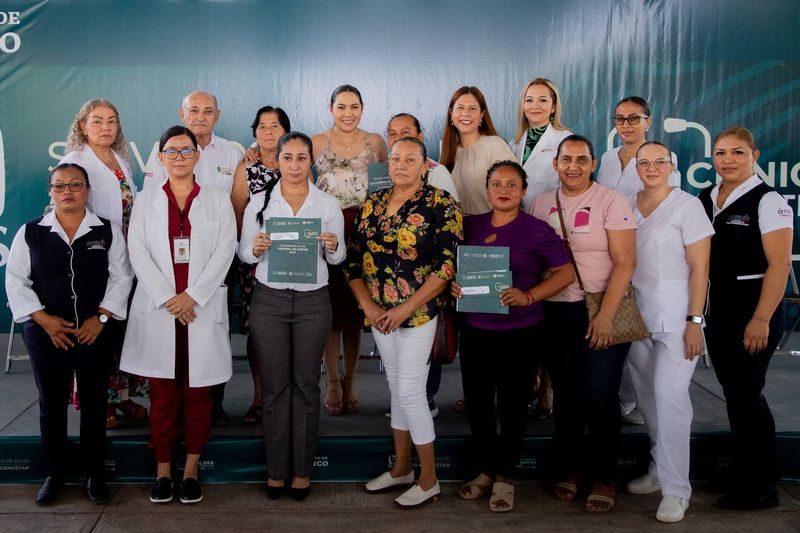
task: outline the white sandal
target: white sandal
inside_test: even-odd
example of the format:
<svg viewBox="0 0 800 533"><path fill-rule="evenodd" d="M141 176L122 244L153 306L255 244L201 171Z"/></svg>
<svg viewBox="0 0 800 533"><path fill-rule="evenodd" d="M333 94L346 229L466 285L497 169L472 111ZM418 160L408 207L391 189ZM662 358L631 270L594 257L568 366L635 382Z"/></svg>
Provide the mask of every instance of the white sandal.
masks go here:
<svg viewBox="0 0 800 533"><path fill-rule="evenodd" d="M514 485L504 482L496 481L492 488L492 493L489 502L489 507L492 512L500 513L509 512L513 509L514 503Z"/></svg>

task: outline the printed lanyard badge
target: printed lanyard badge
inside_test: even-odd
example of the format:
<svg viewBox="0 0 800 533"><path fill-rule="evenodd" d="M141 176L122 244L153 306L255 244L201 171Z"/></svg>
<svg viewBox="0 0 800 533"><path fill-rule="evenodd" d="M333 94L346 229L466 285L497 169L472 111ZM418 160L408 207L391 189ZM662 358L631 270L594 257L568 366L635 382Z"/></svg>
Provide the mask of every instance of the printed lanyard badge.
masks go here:
<svg viewBox="0 0 800 533"><path fill-rule="evenodd" d="M184 264L189 263L190 257L190 237L172 237L174 264Z"/></svg>

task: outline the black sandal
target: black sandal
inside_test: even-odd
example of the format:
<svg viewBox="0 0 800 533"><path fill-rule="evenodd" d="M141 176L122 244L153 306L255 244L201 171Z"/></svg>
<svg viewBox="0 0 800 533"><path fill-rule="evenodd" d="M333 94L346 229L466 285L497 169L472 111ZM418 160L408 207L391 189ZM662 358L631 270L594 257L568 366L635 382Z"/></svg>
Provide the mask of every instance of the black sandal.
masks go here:
<svg viewBox="0 0 800 533"><path fill-rule="evenodd" d="M247 412L243 416L242 420L245 426L254 426L262 422L263 414L262 407L257 405L251 405Z"/></svg>

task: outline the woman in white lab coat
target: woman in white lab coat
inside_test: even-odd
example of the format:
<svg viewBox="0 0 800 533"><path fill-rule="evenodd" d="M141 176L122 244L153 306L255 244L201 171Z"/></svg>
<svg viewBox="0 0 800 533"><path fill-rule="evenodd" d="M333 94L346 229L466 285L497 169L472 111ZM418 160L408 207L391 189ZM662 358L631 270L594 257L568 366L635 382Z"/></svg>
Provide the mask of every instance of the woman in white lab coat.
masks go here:
<svg viewBox="0 0 800 533"><path fill-rule="evenodd" d="M572 133L561 123L561 99L557 88L553 82L544 78L536 78L529 81L522 90L517 116L517 128L514 138L509 143L518 161L523 167L528 177L528 186L522 205L529 212L532 208L534 199L541 193L555 190L559 185L559 179L552 163L560 141Z"/></svg>
<svg viewBox="0 0 800 533"><path fill-rule="evenodd" d="M670 185L668 180L674 169L669 148L660 142L650 141L639 147L635 162L644 190L630 197L637 225L637 266L632 279L639 307L652 338L632 343L628 356L628 365L641 412L651 440L651 461L648 473L628 483L628 491L637 495L661 491L662 500L655 518L664 522L680 522L689 504L691 486L689 482L690 436L692 412L689 388L696 362L703 345L702 326L708 279L710 240L714 230L698 198Z"/></svg>
<svg viewBox="0 0 800 533"><path fill-rule="evenodd" d="M67 138L66 154L60 162L78 164L86 170L92 183L86 206L98 216L105 218L119 226L126 236L136 190L125 139L118 111L111 102L101 99L94 99L83 104L75 116ZM117 427L117 409L124 415L126 422L138 421L147 418L147 408L132 401L128 395L135 395L143 382L118 371L118 359L124 333L125 321L109 323L109 331L113 339L114 367L108 386L108 401L106 417L106 425L109 430Z"/></svg>
<svg viewBox="0 0 800 533"><path fill-rule="evenodd" d="M230 345L228 337L227 288L223 283L236 247L236 222L228 194L213 187L201 187L195 181L193 172L198 156L196 139L189 129L174 125L162 135L159 146L159 160L166 168L168 179L163 186L141 191L134 208L128 238L129 252L138 283L131 307L120 368L126 371L151 378L151 436L149 445L156 453L158 479L149 496L153 503L165 503L172 500L170 459L177 440L181 406L187 455L181 494L181 503L197 503L203 498L197 480L200 452L209 438L212 406L211 386L228 381L232 374Z"/></svg>
<svg viewBox="0 0 800 533"><path fill-rule="evenodd" d="M126 232L136 191L118 111L111 102L101 99L94 99L85 103L76 114L67 139L67 152L60 163L75 163L86 169L92 183L87 206L93 213L118 225Z"/></svg>

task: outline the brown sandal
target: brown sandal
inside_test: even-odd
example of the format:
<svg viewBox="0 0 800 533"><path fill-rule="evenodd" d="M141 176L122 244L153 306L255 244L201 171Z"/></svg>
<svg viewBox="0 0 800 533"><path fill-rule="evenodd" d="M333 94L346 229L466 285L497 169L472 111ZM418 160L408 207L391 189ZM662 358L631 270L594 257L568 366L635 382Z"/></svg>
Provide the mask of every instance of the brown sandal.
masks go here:
<svg viewBox="0 0 800 533"><path fill-rule="evenodd" d="M343 400L342 413L355 413L357 410L359 402L359 398L354 386L355 378L342 375L340 379Z"/></svg>
<svg viewBox="0 0 800 533"><path fill-rule="evenodd" d="M615 484L594 483L589 496L586 501L585 508L588 513L593 514L603 514L611 511L615 507L616 488ZM605 504L608 506L595 507L594 504Z"/></svg>
<svg viewBox="0 0 800 533"><path fill-rule="evenodd" d="M506 482L496 481L492 488L492 493L489 502L489 508L492 512L499 513L509 512L513 509L515 496L514 489L514 485Z"/></svg>
<svg viewBox="0 0 800 533"><path fill-rule="evenodd" d="M326 396L324 405L327 412L332 416L338 416L342 414L342 390L340 381L337 379L333 380L327 379Z"/></svg>

